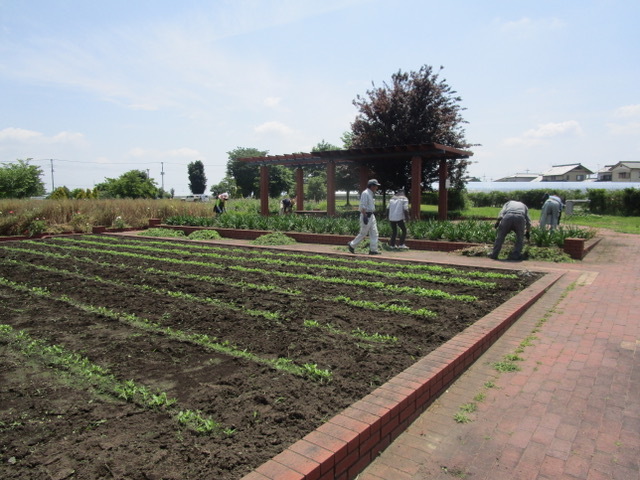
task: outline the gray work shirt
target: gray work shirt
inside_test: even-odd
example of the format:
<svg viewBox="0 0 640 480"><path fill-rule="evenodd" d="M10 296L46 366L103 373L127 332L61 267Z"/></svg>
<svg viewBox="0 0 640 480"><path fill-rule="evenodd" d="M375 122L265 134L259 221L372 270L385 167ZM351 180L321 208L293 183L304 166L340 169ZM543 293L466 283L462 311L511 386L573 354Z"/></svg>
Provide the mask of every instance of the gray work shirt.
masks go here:
<svg viewBox="0 0 640 480"><path fill-rule="evenodd" d="M524 217L526 221L527 228L530 228L531 222L528 212L528 207L524 203L516 201L510 201L505 203L499 215L499 220L509 215L520 215Z"/></svg>

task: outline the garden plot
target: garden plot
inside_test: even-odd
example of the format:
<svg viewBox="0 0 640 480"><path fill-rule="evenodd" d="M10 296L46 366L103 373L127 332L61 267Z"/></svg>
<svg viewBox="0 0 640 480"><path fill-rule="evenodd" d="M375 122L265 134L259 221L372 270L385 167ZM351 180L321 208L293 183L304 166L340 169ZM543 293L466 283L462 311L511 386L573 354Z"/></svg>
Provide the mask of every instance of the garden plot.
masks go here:
<svg viewBox="0 0 640 480"><path fill-rule="evenodd" d="M87 236L0 243L0 478L201 478L238 479L415 362L536 280L538 275L336 255L328 255L118 237Z"/></svg>

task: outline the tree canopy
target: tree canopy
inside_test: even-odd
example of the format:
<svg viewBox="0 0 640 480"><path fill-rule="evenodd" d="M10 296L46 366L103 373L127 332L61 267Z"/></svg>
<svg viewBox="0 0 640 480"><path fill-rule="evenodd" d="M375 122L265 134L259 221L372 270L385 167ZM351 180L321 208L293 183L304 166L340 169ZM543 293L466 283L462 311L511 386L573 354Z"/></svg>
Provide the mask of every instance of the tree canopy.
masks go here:
<svg viewBox="0 0 640 480"><path fill-rule="evenodd" d="M255 163L239 162L239 158L266 156L269 151L263 151L253 148L247 148L239 147L227 153L229 157L227 165L227 177L235 179L235 184L238 194L245 197L253 194L260 195L260 175L259 166ZM282 192L288 192L292 187L293 183L293 174L291 170L283 166L275 165L270 167L269 182L269 197L279 197Z"/></svg>
<svg viewBox="0 0 640 480"><path fill-rule="evenodd" d="M418 72L398 72L392 75L391 84L383 83L382 87L375 86L363 96L358 95L352 103L360 110L352 126L351 135L345 136L353 148L378 147L413 144L437 143L458 148L466 148L471 145L466 141L463 124L467 123L462 116L461 98L429 65L423 65ZM388 188L408 187L411 173L410 159L400 165L380 162L368 165L382 183ZM453 187L463 187L463 180L466 170L466 162L452 160L449 165ZM427 186L438 179L438 165L434 162L423 162L422 181L423 185Z"/></svg>
<svg viewBox="0 0 640 480"><path fill-rule="evenodd" d="M95 189L101 193L99 195L114 198L156 198L158 191L154 181L150 179L145 171L137 170L132 170L125 173L116 179L106 178L104 182L96 185Z"/></svg>
<svg viewBox="0 0 640 480"><path fill-rule="evenodd" d="M206 187L207 179L205 175L203 161L197 160L188 164L189 189L194 195L201 194L205 193Z"/></svg>
<svg viewBox="0 0 640 480"><path fill-rule="evenodd" d="M16 163L3 163L0 169L0 198L23 198L44 195L45 191L44 183L41 178L43 174L42 169L37 166L28 164L30 159L24 160L18 159Z"/></svg>

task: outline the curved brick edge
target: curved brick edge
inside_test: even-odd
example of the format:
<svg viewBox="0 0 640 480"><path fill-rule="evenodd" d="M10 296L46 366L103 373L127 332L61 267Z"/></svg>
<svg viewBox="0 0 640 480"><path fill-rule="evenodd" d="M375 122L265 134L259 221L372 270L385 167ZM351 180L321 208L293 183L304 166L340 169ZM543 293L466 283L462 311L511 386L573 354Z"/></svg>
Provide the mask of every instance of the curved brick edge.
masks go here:
<svg viewBox="0 0 640 480"><path fill-rule="evenodd" d="M555 283L562 277L563 273L548 273L532 285L380 387L289 447L247 475L241 480L352 480L382 451L410 425L444 390L474 362L534 303Z"/></svg>

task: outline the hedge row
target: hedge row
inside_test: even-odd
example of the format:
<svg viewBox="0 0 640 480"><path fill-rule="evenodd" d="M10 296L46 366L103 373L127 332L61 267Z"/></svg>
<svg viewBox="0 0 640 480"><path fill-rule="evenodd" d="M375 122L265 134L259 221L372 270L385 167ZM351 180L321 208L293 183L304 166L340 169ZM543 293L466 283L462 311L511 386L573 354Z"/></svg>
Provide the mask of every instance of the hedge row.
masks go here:
<svg viewBox="0 0 640 480"><path fill-rule="evenodd" d="M634 216L640 216L640 189L628 188L617 190L598 189L594 188L585 190L558 190L554 192L564 200L571 199L589 199L589 204L588 208L590 212L596 214ZM500 207L509 200L517 200L525 203L528 207L537 209L541 208L545 194L552 193L547 189L538 189L534 190L518 190L506 192L499 191L466 193L473 206L480 207Z"/></svg>

